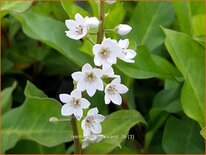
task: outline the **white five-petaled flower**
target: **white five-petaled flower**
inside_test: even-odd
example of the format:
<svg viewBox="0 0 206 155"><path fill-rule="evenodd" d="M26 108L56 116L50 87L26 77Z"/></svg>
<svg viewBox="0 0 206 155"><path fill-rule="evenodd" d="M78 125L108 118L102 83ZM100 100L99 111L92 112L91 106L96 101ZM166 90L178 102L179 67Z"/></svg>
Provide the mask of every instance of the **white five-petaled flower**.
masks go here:
<svg viewBox="0 0 206 155"><path fill-rule="evenodd" d="M107 104L109 104L111 100L114 104L121 105L122 101L122 98L120 94L123 94L127 92L128 90L128 89L125 85L121 84L121 80L119 76L118 78L115 79L109 84L105 87L105 97L104 97L106 105Z"/></svg>
<svg viewBox="0 0 206 155"><path fill-rule="evenodd" d="M135 51L131 49L127 49L129 45L129 41L128 39L122 40L123 39L119 40L118 44L119 46L122 50L122 52L119 58L124 61L129 63L133 63L136 61L132 60L130 59L132 59L136 56L136 52Z"/></svg>
<svg viewBox="0 0 206 155"><path fill-rule="evenodd" d="M86 19L86 24L88 28L98 28L100 23L98 19L95 17L91 17Z"/></svg>
<svg viewBox="0 0 206 155"><path fill-rule="evenodd" d="M78 40L82 38L87 35L88 31L88 26L87 28L86 19L87 21L88 17L83 18L78 12L75 16L75 20L66 20L65 23L67 27L69 30L70 31L65 31L66 35L70 38L76 40Z"/></svg>
<svg viewBox="0 0 206 155"><path fill-rule="evenodd" d="M94 58L94 62L96 66L101 66L104 68L102 69L109 68L113 65L111 64L116 64L117 58L119 56L121 49L116 42L109 38L108 39L104 39L101 44L97 44L93 46L93 52L95 56Z"/></svg>
<svg viewBox="0 0 206 155"><path fill-rule="evenodd" d="M60 94L60 98L61 102L65 103L67 103L63 105L61 109L61 114L64 116L69 116L73 114L74 114L77 119L79 120L81 119L83 115L83 110L81 109L86 109L90 106L90 102L84 98L82 98L82 96L81 92L77 90L73 90L70 95L66 94Z"/></svg>
<svg viewBox="0 0 206 155"><path fill-rule="evenodd" d="M94 143L98 143L99 142L105 138L105 136L101 134L92 134L89 136L85 137L82 141L82 148L84 149L89 145Z"/></svg>
<svg viewBox="0 0 206 155"><path fill-rule="evenodd" d="M95 94L96 90L104 91L103 90L104 88L102 79L101 78L103 74L101 69L94 68L94 69L92 68L90 64L86 63L82 68L82 72L76 72L72 74L72 78L76 81L77 81L77 90L81 91L85 91L85 89L90 97L91 97Z"/></svg>
<svg viewBox="0 0 206 155"><path fill-rule="evenodd" d="M97 108L93 108L89 110L86 117L84 117L86 118L82 121L81 126L83 130L83 133L84 137L88 137L92 134L100 134L102 132L102 128L100 123L106 118L102 115L98 114L98 110Z"/></svg>
<svg viewBox="0 0 206 155"><path fill-rule="evenodd" d="M125 35L127 35L132 29L132 27L126 24L120 24L115 28L117 29L117 33L122 36Z"/></svg>

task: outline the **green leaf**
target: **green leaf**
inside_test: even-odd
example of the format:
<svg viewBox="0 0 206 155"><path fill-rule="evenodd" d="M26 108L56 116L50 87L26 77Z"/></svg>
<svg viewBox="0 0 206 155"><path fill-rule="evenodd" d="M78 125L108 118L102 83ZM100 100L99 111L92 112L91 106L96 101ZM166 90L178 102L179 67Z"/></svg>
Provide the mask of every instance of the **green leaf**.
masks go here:
<svg viewBox="0 0 206 155"><path fill-rule="evenodd" d="M133 64L129 64L122 61L119 61L117 64L118 69L120 70L126 75L133 78L142 79L150 78L155 77L165 79L170 79L175 80L181 76L179 72L170 62L165 59L155 55L149 53L149 52L146 46L139 46L137 49L137 55L135 58L135 63Z"/></svg>
<svg viewBox="0 0 206 155"><path fill-rule="evenodd" d="M33 141L26 140L22 140L18 142L15 147L10 150L9 150L5 153L12 154L64 154L65 152L65 148L64 144L59 145L54 147L47 147L39 144Z"/></svg>
<svg viewBox="0 0 206 155"><path fill-rule="evenodd" d="M58 51L62 54L67 58L75 63L80 66L82 66L86 63L88 63L93 64L92 60L90 56L78 50L81 45L80 41L77 41L69 39L65 34L65 30L67 29L64 23L61 22L48 17L42 16L37 14L30 11L25 12L27 13L21 14L15 14L14 16L21 22L24 32L30 37L41 41L45 43Z"/></svg>
<svg viewBox="0 0 206 155"><path fill-rule="evenodd" d="M116 3L110 11L109 9L109 12L107 16L106 15L105 24L105 28L110 29L115 28L115 26L116 26L122 22L125 16L125 10L122 3L117 3L117 5Z"/></svg>
<svg viewBox="0 0 206 155"><path fill-rule="evenodd" d="M9 59L2 58L1 60L1 64L2 68L1 73L4 74L10 71L14 65L12 61L8 60Z"/></svg>
<svg viewBox="0 0 206 155"><path fill-rule="evenodd" d="M206 128L204 127L200 132L200 133L205 140L206 138Z"/></svg>
<svg viewBox="0 0 206 155"><path fill-rule="evenodd" d="M100 154L105 154L110 152L116 148L116 147L120 146L122 141L124 140L128 133L131 127L138 123L142 123L146 124L145 120L144 119L140 113L134 110L120 110L111 114L103 121L102 126L102 135L103 133L106 137L106 138L98 143L94 144L91 145L86 148L84 152L85 153L93 154L98 152ZM113 139L112 137L113 135Z"/></svg>
<svg viewBox="0 0 206 155"><path fill-rule="evenodd" d="M1 100L2 98L1 106L2 114L3 114L9 110L11 109L12 101L12 93L16 87L17 83L15 81L12 85L12 86L9 87L4 89L1 94Z"/></svg>
<svg viewBox="0 0 206 155"><path fill-rule="evenodd" d="M204 36L205 34L205 14L200 14L202 15L197 15L193 16L192 21L192 25L195 37L196 36Z"/></svg>
<svg viewBox="0 0 206 155"><path fill-rule="evenodd" d="M150 52L151 51L152 52L161 45L163 44L164 40L164 35L160 29L160 25L162 25L166 27L170 26L173 22L174 18L174 14L172 6L170 2L147 2L139 1L132 15L132 17L129 23L132 27L133 28L129 36L133 39L137 41L138 45L144 44L148 46Z"/></svg>
<svg viewBox="0 0 206 155"><path fill-rule="evenodd" d="M147 131L145 137L144 149L147 151L152 147L151 143L153 139L155 136L155 134L158 130L165 122L169 115L169 113L164 111L159 110L161 109L152 108L149 113L150 121L148 122L148 126Z"/></svg>
<svg viewBox="0 0 206 155"><path fill-rule="evenodd" d="M192 31L192 14L191 10L190 3L189 1L185 2L175 2L177 1L173 2L173 4L175 11L178 21L181 31L186 33L192 36L193 32Z"/></svg>
<svg viewBox="0 0 206 155"><path fill-rule="evenodd" d="M205 1L190 1L190 5L192 14L194 17L194 15L203 14L205 13Z"/></svg>
<svg viewBox="0 0 206 155"><path fill-rule="evenodd" d="M205 116L204 109L204 74L205 70L204 65L204 59L205 55L204 51L205 51L204 47L202 46L197 42L189 37L188 35L167 29L163 29L165 33L166 37L165 44L173 60L177 67L183 75L185 80L185 82L181 92L181 102L183 110L189 117L195 120L203 127L204 125L204 114Z"/></svg>
<svg viewBox="0 0 206 155"><path fill-rule="evenodd" d="M200 154L204 153L204 142L203 138L199 135L200 128L196 122L188 118L178 119L174 117L170 117L167 122L164 131L163 136L163 140L162 142L164 150L169 154Z"/></svg>
<svg viewBox="0 0 206 155"><path fill-rule="evenodd" d="M80 14L84 17L87 16L89 16L89 13L85 10L77 5L76 5L74 0L69 1L61 0L62 7L63 7L65 11L68 15L70 19L74 19L75 14L79 13ZM84 1L83 3L85 3Z"/></svg>
<svg viewBox="0 0 206 155"><path fill-rule="evenodd" d="M59 53L55 52L50 52L45 58L43 62L42 60L42 67L41 74L46 75L52 76L53 75L62 75L67 76L71 74L75 71L79 69L79 67L78 67L70 61L68 61L68 59Z"/></svg>
<svg viewBox="0 0 206 155"><path fill-rule="evenodd" d="M181 85L177 85L179 86L169 89L165 89L161 91L155 96L153 104L153 108L157 108L168 112L175 113L181 111L181 105L179 101L180 99Z"/></svg>
<svg viewBox="0 0 206 155"><path fill-rule="evenodd" d="M26 2L20 1L2 1L1 4L1 17L2 17L11 12L21 13L25 11L30 7L33 2L32 0L30 1L24 1Z"/></svg>
<svg viewBox="0 0 206 155"><path fill-rule="evenodd" d="M31 83L27 81L27 85L25 91L26 98L24 103L19 107L12 110L3 115L2 120L2 151L4 152L9 149L15 146L18 141L22 139L26 139L35 141L42 145L44 145L48 147L52 147L60 144L66 142L71 141L72 132L70 127L69 122L62 122L58 124L54 124L49 122L49 118L54 116L59 118L61 117L60 110L61 106L60 103L55 100L50 98L46 98L45 94L37 88Z"/></svg>

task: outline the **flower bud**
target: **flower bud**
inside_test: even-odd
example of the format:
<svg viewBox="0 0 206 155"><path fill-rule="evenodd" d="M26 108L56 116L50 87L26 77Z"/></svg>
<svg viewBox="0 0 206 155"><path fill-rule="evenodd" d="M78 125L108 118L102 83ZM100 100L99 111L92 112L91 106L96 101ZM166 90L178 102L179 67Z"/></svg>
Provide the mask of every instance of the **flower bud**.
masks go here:
<svg viewBox="0 0 206 155"><path fill-rule="evenodd" d="M89 18L85 21L88 28L98 28L99 24L100 24L99 20L95 17L90 17L92 18Z"/></svg>
<svg viewBox="0 0 206 155"><path fill-rule="evenodd" d="M58 122L58 118L56 117L51 117L49 120L49 122L53 123L57 123Z"/></svg>
<svg viewBox="0 0 206 155"><path fill-rule="evenodd" d="M132 29L132 27L128 25L124 24L120 24L115 28L117 29L117 33L122 36L125 35L127 35Z"/></svg>

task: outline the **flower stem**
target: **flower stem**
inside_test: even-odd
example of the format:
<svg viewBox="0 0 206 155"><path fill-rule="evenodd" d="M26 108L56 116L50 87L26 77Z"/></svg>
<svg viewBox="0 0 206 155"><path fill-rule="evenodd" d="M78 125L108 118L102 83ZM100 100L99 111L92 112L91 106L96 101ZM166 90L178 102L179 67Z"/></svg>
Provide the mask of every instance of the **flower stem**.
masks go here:
<svg viewBox="0 0 206 155"><path fill-rule="evenodd" d="M81 145L78 132L77 126L76 119L74 115L72 115L71 122L73 133L74 141L74 145L75 149L74 150L74 154L81 154L82 150L81 149Z"/></svg>
<svg viewBox="0 0 206 155"><path fill-rule="evenodd" d="M105 0L100 0L99 9L99 18L100 22L99 29L97 36L97 43L100 44L101 44L102 40L103 42L104 35L104 31L105 17Z"/></svg>

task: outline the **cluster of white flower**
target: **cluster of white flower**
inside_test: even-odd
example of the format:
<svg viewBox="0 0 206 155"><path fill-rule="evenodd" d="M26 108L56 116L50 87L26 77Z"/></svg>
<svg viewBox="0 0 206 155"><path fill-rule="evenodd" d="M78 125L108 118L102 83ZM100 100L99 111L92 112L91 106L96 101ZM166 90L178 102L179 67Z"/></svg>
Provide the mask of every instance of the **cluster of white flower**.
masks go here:
<svg viewBox="0 0 206 155"><path fill-rule="evenodd" d="M68 116L73 115L78 119L76 120L81 120L83 115L83 109L87 109L91 104L88 100L82 97L82 92L86 91L89 96L91 97L95 94L97 90L105 92L104 100L106 105L112 102L117 105L122 105L122 99L121 94L125 94L128 90L128 89L125 85L121 84L121 79L119 75L115 75L113 70L112 65L117 63L117 58L129 63L135 63L132 59L136 56L136 52L132 49L128 49L129 45L129 40L127 39L118 41L113 39L108 38L104 38L101 44L96 44L93 46L94 62L95 66L94 68L88 63L83 66L81 71L75 72L72 75L73 80L76 82L76 89L72 91L70 95L66 94L60 94L60 100L65 103L62 107L61 112L63 116ZM88 111L87 116L83 119L81 123L81 127L83 131L84 138L82 147L85 148L91 143L98 142L104 138L104 135L102 135L102 128L100 123L106 118L99 114L97 108L93 108ZM65 31L67 36L72 39L78 40L83 38L88 34L90 29L94 29L99 27L100 21L95 17L87 17L83 18L78 12L75 16L75 20L66 20L65 23L69 30ZM132 29L129 25L123 24L119 24L114 30L120 35L125 35L129 33ZM106 78L113 79L110 83L107 83L103 80ZM115 2L115 0L107 0L106 3L111 4Z"/></svg>

